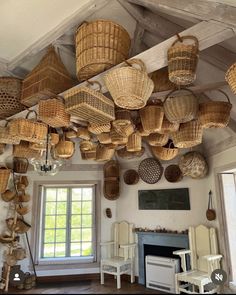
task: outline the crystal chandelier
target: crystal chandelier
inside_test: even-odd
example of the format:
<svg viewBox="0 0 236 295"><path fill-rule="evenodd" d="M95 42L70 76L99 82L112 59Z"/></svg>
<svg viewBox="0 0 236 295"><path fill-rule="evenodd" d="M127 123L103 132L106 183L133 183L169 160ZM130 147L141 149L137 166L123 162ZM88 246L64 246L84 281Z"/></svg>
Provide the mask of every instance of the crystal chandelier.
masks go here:
<svg viewBox="0 0 236 295"><path fill-rule="evenodd" d="M59 171L61 166L63 165L63 161L61 160L53 159L50 153L51 143L50 145L50 140L51 138L49 132L49 127L48 129L46 143L45 158L35 159L37 158L32 158L30 161L30 162L33 166L35 171L40 175L42 176L46 176L47 175L52 176L56 175Z"/></svg>

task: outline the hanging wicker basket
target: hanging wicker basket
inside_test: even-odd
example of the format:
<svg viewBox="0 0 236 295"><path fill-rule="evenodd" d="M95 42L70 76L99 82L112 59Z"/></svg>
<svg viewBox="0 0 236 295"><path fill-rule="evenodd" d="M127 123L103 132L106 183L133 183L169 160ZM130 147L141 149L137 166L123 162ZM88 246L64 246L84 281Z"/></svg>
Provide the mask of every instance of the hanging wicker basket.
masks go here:
<svg viewBox="0 0 236 295"><path fill-rule="evenodd" d="M148 76L146 72L146 68L144 64L141 60L137 59L132 59L127 62L129 66L124 66L109 71L109 72L104 78L106 86L108 90L111 94L116 105L119 107L127 109L139 109L143 108L146 104L153 90L154 86L153 82ZM137 64L142 68L140 70L131 66Z"/></svg>
<svg viewBox="0 0 236 295"><path fill-rule="evenodd" d="M106 124L115 119L114 104L112 100L105 96L101 92L101 86L99 82L95 81L88 81L89 85L98 84L100 89L97 91L88 87L84 86L78 87L78 88L67 91L65 95L66 108L66 112L77 117L82 120L87 121L90 123L99 124Z"/></svg>
<svg viewBox="0 0 236 295"><path fill-rule="evenodd" d="M179 167L181 170L184 176L189 176L194 179L201 178L205 177L208 171L208 166L206 161L202 154L198 153L200 152L193 151L195 152L189 152L185 154L182 156L181 157L179 161Z"/></svg>
<svg viewBox="0 0 236 295"><path fill-rule="evenodd" d="M169 93L166 97L164 101L164 112L166 117L170 122L175 123L184 123L192 120L197 117L197 116L199 105L198 99L192 91L188 89L182 89L180 90L174 90ZM170 95L177 92L182 95L180 95L173 97ZM189 95L183 94L182 93L183 91L191 93Z"/></svg>
<svg viewBox="0 0 236 295"><path fill-rule="evenodd" d="M142 137L146 137L151 134L150 133L150 132L147 131L143 129L143 127L141 123L138 123L136 126L136 128L139 133Z"/></svg>
<svg viewBox="0 0 236 295"><path fill-rule="evenodd" d="M0 193L4 193L5 192L7 188L8 182L11 172L11 170L7 168L2 166L1 168L0 166Z"/></svg>
<svg viewBox="0 0 236 295"><path fill-rule="evenodd" d="M96 160L96 146L91 150L82 152L81 150L81 154L83 153L84 160Z"/></svg>
<svg viewBox="0 0 236 295"><path fill-rule="evenodd" d="M112 156L113 157L115 150L114 148L103 145L99 145L97 146L96 155L96 161L107 161L111 160Z"/></svg>
<svg viewBox="0 0 236 295"><path fill-rule="evenodd" d="M111 142L114 144L121 145L126 145L128 141L128 137L123 134L118 133L113 127L110 133L111 138Z"/></svg>
<svg viewBox="0 0 236 295"><path fill-rule="evenodd" d="M24 215L28 214L30 212L30 208L27 206L23 206L25 207L18 207L16 210L18 214L23 216Z"/></svg>
<svg viewBox="0 0 236 295"><path fill-rule="evenodd" d="M82 139L85 140L90 140L91 137L89 132L87 128L85 127L79 127L77 130L77 137Z"/></svg>
<svg viewBox="0 0 236 295"><path fill-rule="evenodd" d="M50 134L49 132L50 136L50 142L51 146L55 146L59 141L59 135L56 130L50 130Z"/></svg>
<svg viewBox="0 0 236 295"><path fill-rule="evenodd" d="M115 119L112 123L112 124L115 129L119 128L123 128L128 126L132 124L131 112L128 110L123 109L119 109L115 111Z"/></svg>
<svg viewBox="0 0 236 295"><path fill-rule="evenodd" d="M124 182L128 185L134 185L138 183L139 181L139 175L137 171L132 169L125 171L124 175L123 176Z"/></svg>
<svg viewBox="0 0 236 295"><path fill-rule="evenodd" d="M23 174L27 173L28 168L29 164L28 159L26 158L14 157L13 160L13 171L16 173Z"/></svg>
<svg viewBox="0 0 236 295"><path fill-rule="evenodd" d="M69 139L73 139L77 138L77 131L76 131L72 129L68 129L70 130L65 131L65 137Z"/></svg>
<svg viewBox="0 0 236 295"><path fill-rule="evenodd" d="M223 128L227 126L229 122L230 118L230 112L232 108L232 104L230 102L228 95L224 92L220 90L219 91L225 95L228 101L229 102L219 101L211 101L199 104L199 111L198 118L199 116L199 121L203 128Z"/></svg>
<svg viewBox="0 0 236 295"><path fill-rule="evenodd" d="M123 148L116 151L117 155L121 158L128 159L133 159L142 157L144 155L145 149L143 146L140 151L135 152L131 152L127 151L126 147Z"/></svg>
<svg viewBox="0 0 236 295"><path fill-rule="evenodd" d="M7 190L5 192L1 193L1 197L3 201L8 202L12 201L15 197L16 196L16 192L15 191Z"/></svg>
<svg viewBox="0 0 236 295"><path fill-rule="evenodd" d="M68 159L72 157L75 151L75 143L69 140L65 139L65 137L63 137L63 138L59 140L59 142L55 147L55 151L57 155L59 158Z"/></svg>
<svg viewBox="0 0 236 295"><path fill-rule="evenodd" d="M98 134L110 132L111 128L111 124L110 123L102 124L98 124L90 123L88 127L88 131L89 131L94 134L95 134L99 135Z"/></svg>
<svg viewBox="0 0 236 295"><path fill-rule="evenodd" d="M138 111L140 115L140 116L143 128L143 129L149 133L151 133L158 132L161 128L164 115L164 111L162 106L158 105L149 105Z"/></svg>
<svg viewBox="0 0 236 295"><path fill-rule="evenodd" d="M173 123L169 121L166 117L165 115L162 122L162 124L161 128L158 132L161 134L170 134L174 132L178 131L179 127L179 123Z"/></svg>
<svg viewBox="0 0 236 295"><path fill-rule="evenodd" d="M0 120L5 119L24 110L25 108L20 102L21 91L22 85L22 80L12 77L0 77Z"/></svg>
<svg viewBox="0 0 236 295"><path fill-rule="evenodd" d="M175 183L181 181L183 178L183 174L178 165L168 165L170 166L166 167L164 174L165 177L168 182Z"/></svg>
<svg viewBox="0 0 236 295"><path fill-rule="evenodd" d="M128 58L129 51L131 42L130 37L127 31L120 25L112 21L99 19L95 21L89 22L83 22L78 28L76 32L76 68L78 80L81 81L86 80L120 63Z"/></svg>
<svg viewBox="0 0 236 295"><path fill-rule="evenodd" d="M131 124L124 126L118 126L117 124L115 128L114 126L115 131L121 135L127 137L129 137L133 132L134 134L135 128L136 127L132 124ZM139 134L141 137L140 133Z"/></svg>
<svg viewBox="0 0 236 295"><path fill-rule="evenodd" d="M168 60L168 64L169 80L175 84L180 85L188 85L194 82L196 75L196 70L198 61L199 49L199 44L198 39L194 36L187 36L179 37L178 35L178 39L173 42L172 46L168 49L167 56ZM190 40L192 44L188 44Z"/></svg>
<svg viewBox="0 0 236 295"><path fill-rule="evenodd" d="M149 75L152 80L154 83L154 88L153 92L160 92L174 89L176 88L175 84L172 83L169 79L168 73L168 69L169 68L165 67L160 69L156 71L155 71Z"/></svg>
<svg viewBox="0 0 236 295"><path fill-rule="evenodd" d="M225 75L225 78L229 85L233 93L236 95L236 61L235 63L231 65L229 69L227 71Z"/></svg>
<svg viewBox="0 0 236 295"><path fill-rule="evenodd" d="M148 141L149 145L154 146L165 146L163 145L167 144L169 138L168 134L163 134L154 133L150 134L147 138L147 143Z"/></svg>
<svg viewBox="0 0 236 295"><path fill-rule="evenodd" d="M136 152L141 151L142 147L142 138L138 132L136 132L132 133L128 138L128 141L126 145L126 148L128 152Z"/></svg>
<svg viewBox="0 0 236 295"><path fill-rule="evenodd" d="M54 128L64 127L68 127L70 123L70 116L67 112L66 114L64 100L62 97L56 97L58 98L53 98L45 100L40 100L39 103L39 119L43 122Z"/></svg>
<svg viewBox="0 0 236 295"><path fill-rule="evenodd" d="M179 149L175 147L172 141L171 140L164 146L152 146L151 148L152 154L153 152L154 157L160 160L164 160L167 161L173 159L178 155L179 151Z"/></svg>
<svg viewBox="0 0 236 295"><path fill-rule="evenodd" d="M102 144L110 144L112 142L111 139L110 133L100 133L102 134L98 134L97 137L98 141Z"/></svg>
<svg viewBox="0 0 236 295"><path fill-rule="evenodd" d="M180 125L179 131L176 132L171 135L174 145L179 148L190 148L195 146L201 144L202 141L203 129L198 120L194 120Z"/></svg>
<svg viewBox="0 0 236 295"><path fill-rule="evenodd" d="M4 154L6 146L6 144L0 143L0 155Z"/></svg>
<svg viewBox="0 0 236 295"><path fill-rule="evenodd" d="M14 224L14 220L13 218L10 218L6 219L6 221L7 225L9 229L9 230L13 230L17 233L22 234L27 232L31 227L32 226L28 224L28 223L23 220L19 218L18 217L15 226Z"/></svg>
<svg viewBox="0 0 236 295"><path fill-rule="evenodd" d="M109 200L117 200L120 194L120 187L119 183L120 177L120 167L118 162L113 160L112 160L103 165L105 166L103 167L104 175L104 184L103 191L105 198L107 198Z"/></svg>
<svg viewBox="0 0 236 295"><path fill-rule="evenodd" d="M80 143L80 150L83 152L89 151L93 150L94 146L93 142L85 140L82 140Z"/></svg>
<svg viewBox="0 0 236 295"><path fill-rule="evenodd" d="M157 183L161 178L163 173L163 168L159 160L152 158L146 158L139 164L138 173L141 179L145 182L151 184Z"/></svg>
<svg viewBox="0 0 236 295"><path fill-rule="evenodd" d="M29 142L25 141L21 141L20 144L16 145L13 145L13 155L14 157L25 158L29 159L32 158L39 159L42 155L43 154L42 150L34 150L29 147Z"/></svg>
<svg viewBox="0 0 236 295"><path fill-rule="evenodd" d="M16 135L11 135L9 131L10 130L8 124L9 122L7 121L4 127L2 126L0 126L0 143L3 144L19 144L20 142L20 140L18 136Z"/></svg>

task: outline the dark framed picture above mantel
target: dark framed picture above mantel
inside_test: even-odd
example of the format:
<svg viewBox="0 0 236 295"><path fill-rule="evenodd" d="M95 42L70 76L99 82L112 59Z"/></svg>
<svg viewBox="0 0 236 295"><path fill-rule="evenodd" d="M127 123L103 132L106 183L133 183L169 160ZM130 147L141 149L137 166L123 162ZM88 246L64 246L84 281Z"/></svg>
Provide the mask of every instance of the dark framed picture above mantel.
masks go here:
<svg viewBox="0 0 236 295"><path fill-rule="evenodd" d="M177 188L175 189L166 189L144 190L139 190L138 193L138 206L139 210L191 210L190 206L189 189L187 188Z"/></svg>

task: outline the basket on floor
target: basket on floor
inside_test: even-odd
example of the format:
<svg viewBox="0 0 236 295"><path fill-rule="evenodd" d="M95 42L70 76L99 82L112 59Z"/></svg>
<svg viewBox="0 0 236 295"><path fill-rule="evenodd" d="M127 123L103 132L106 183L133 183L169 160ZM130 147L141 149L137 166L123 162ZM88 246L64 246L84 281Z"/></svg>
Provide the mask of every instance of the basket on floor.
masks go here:
<svg viewBox="0 0 236 295"><path fill-rule="evenodd" d="M126 145L126 147L127 151L132 152L136 152L141 151L142 147L142 139L141 135L137 132L132 133L128 138L128 141Z"/></svg>
<svg viewBox="0 0 236 295"><path fill-rule="evenodd" d="M150 133L158 132L161 128L164 115L164 113L163 106L159 105L148 105L140 110L139 109L139 113L141 120L142 125L144 130Z"/></svg>
<svg viewBox="0 0 236 295"><path fill-rule="evenodd" d="M165 98L164 103L164 112L166 117L170 122L175 123L184 123L192 120L197 117L197 116L199 105L198 99L192 91L186 88L184 89L171 91ZM171 95L177 92L180 95L172 97ZM182 91L188 92L191 94L182 94Z"/></svg>
<svg viewBox="0 0 236 295"><path fill-rule="evenodd" d="M98 84L100 88L99 92L86 86L82 86L75 89L72 89L66 92L65 97L66 112L77 117L82 120L88 121L89 123L100 124L106 124L115 119L114 104L112 100L105 96L101 92L101 85L96 81L92 81L94 82L89 82L88 81L89 85Z"/></svg>
<svg viewBox="0 0 236 295"><path fill-rule="evenodd" d="M169 68L165 67L153 72L149 75L152 80L153 80L154 84L154 88L153 92L160 92L174 89L176 88L175 84L172 83L169 79L168 73L168 69Z"/></svg>
<svg viewBox="0 0 236 295"><path fill-rule="evenodd" d="M191 121L186 123L180 124L180 126L179 131L175 132L171 134L171 137L175 146L179 148L190 148L195 146L201 144L202 141L203 129L198 120L193 120Z"/></svg>
<svg viewBox="0 0 236 295"><path fill-rule="evenodd" d="M169 48L167 53L168 63L169 80L175 84L180 85L188 85L194 82L196 78L196 70L198 61L199 51L199 44L198 39L194 36L187 36L179 37L178 35L178 39L174 41L170 48ZM191 41L192 44L187 43L186 41Z"/></svg>
<svg viewBox="0 0 236 295"><path fill-rule="evenodd" d="M158 133L163 134L170 134L174 132L178 131L179 127L180 124L178 123L173 123L169 121L166 117L165 115L162 122L161 128L158 132Z"/></svg>
<svg viewBox="0 0 236 295"><path fill-rule="evenodd" d="M94 134L98 134L110 132L111 128L111 124L109 123L102 124L98 124L90 123L88 127L88 131Z"/></svg>
<svg viewBox="0 0 236 295"><path fill-rule="evenodd" d="M139 164L138 173L141 179L145 182L149 184L153 184L158 182L161 178L163 173L163 168L159 160L152 158L146 158Z"/></svg>
<svg viewBox="0 0 236 295"><path fill-rule="evenodd" d="M151 134L147 136L147 143L148 141L149 145L154 146L165 146L163 145L167 144L169 138L168 134L161 134L155 133L151 133Z"/></svg>
<svg viewBox="0 0 236 295"><path fill-rule="evenodd" d="M13 160L13 171L16 173L23 174L27 173L28 168L29 164L28 159L26 158L14 157Z"/></svg>
<svg viewBox="0 0 236 295"><path fill-rule="evenodd" d="M103 161L107 161L111 160L112 156L113 157L115 150L114 148L110 147L109 147L101 144L97 146L96 153L96 161L102 162Z"/></svg>
<svg viewBox="0 0 236 295"><path fill-rule="evenodd" d="M19 79L14 77L0 77L0 120L4 119L11 116L24 110L25 108L20 102L21 93L22 85L22 80Z"/></svg>
<svg viewBox="0 0 236 295"><path fill-rule="evenodd" d="M24 158L31 159L29 158L34 158L39 159L42 155L43 154L42 150L34 150L29 147L29 142L25 141L21 141L20 144L16 145L13 145L13 156L15 157Z"/></svg>
<svg viewBox="0 0 236 295"><path fill-rule="evenodd" d="M148 77L144 63L139 59L132 59L127 62L129 66L122 66L122 67L110 70L104 77L105 83L108 90L111 94L116 105L119 107L127 109L139 109L143 108L146 104L154 88L154 84L152 80ZM132 66L133 65L137 64L142 68L140 70Z"/></svg>
<svg viewBox="0 0 236 295"><path fill-rule="evenodd" d="M139 181L139 175L137 171L133 169L132 169L125 171L125 172L123 176L124 182L128 185L134 185L138 183Z"/></svg>
<svg viewBox="0 0 236 295"><path fill-rule="evenodd" d="M72 87L74 83L64 65L52 46L51 46L46 53L39 63L26 77L23 81L21 99L21 103L28 107L32 106L38 103L40 100L49 98L54 96Z"/></svg>
<svg viewBox="0 0 236 295"><path fill-rule="evenodd" d="M120 63L128 58L131 41L130 37L127 31L120 25L110 20L105 20L99 19L88 23L87 21L81 24L78 28L76 32L76 67L77 77L79 81L85 80L90 78Z"/></svg>
<svg viewBox="0 0 236 295"><path fill-rule="evenodd" d="M140 151L135 152L131 152L127 151L126 147L125 146L124 148L122 148L116 151L116 153L120 158L127 159L133 159L142 157L144 155L145 149L143 146Z"/></svg>
<svg viewBox="0 0 236 295"><path fill-rule="evenodd" d="M233 93L236 95L236 62L230 66L225 75L225 78L229 85Z"/></svg>
<svg viewBox="0 0 236 295"><path fill-rule="evenodd" d="M175 147L172 141L171 140L164 146L152 146L151 148L152 154L153 152L154 157L160 160L164 160L167 161L173 159L178 155L179 151L179 149Z"/></svg>
<svg viewBox="0 0 236 295"><path fill-rule="evenodd" d="M175 183L181 181L183 178L183 174L178 165L173 165L175 164L167 166L164 172L164 175L167 181L170 182Z"/></svg>
<svg viewBox="0 0 236 295"><path fill-rule="evenodd" d="M65 105L63 99L59 97L57 98L53 98L45 100L40 100L39 105L39 119L43 122L55 128L64 127L68 127L70 123L70 116L65 110Z"/></svg>
<svg viewBox="0 0 236 295"><path fill-rule="evenodd" d="M217 91L219 91L225 95L228 101L227 102L223 101L212 101L201 103L199 105L199 111L198 118L199 116L199 121L203 128L223 128L227 126L229 122L230 118L230 112L232 108L232 104L230 102L228 95L224 92L220 90Z"/></svg>
<svg viewBox="0 0 236 295"><path fill-rule="evenodd" d="M0 169L0 193L4 193L6 191L7 187L11 172L11 170L3 166L1 166Z"/></svg>

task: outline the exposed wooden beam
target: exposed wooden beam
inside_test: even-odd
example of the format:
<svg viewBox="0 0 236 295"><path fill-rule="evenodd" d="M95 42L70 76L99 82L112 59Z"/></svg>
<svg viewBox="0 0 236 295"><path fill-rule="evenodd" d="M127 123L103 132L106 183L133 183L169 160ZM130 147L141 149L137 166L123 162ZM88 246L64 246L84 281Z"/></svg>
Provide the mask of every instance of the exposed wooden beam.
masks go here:
<svg viewBox="0 0 236 295"><path fill-rule="evenodd" d="M221 141L213 146L207 147L207 149L205 151L208 156L211 156L219 153L236 146L236 136L231 136Z"/></svg>
<svg viewBox="0 0 236 295"><path fill-rule="evenodd" d="M137 22L136 27L134 34L134 39L132 41L131 47L131 51L130 56L134 56L142 52L147 49L147 46L142 43L142 39L145 31L144 28L139 25Z"/></svg>
<svg viewBox="0 0 236 295"><path fill-rule="evenodd" d="M39 39L25 50L17 56L8 64L8 68L10 71L16 67L30 59L33 56L49 45L73 27L78 26L82 21L86 19L98 10L102 8L109 3L109 0L91 0L82 6L76 11L62 22L59 25Z"/></svg>
<svg viewBox="0 0 236 295"><path fill-rule="evenodd" d="M186 19L189 18L195 18L201 20L214 20L225 24L236 29L236 7L225 4L214 2L207 0L180 0L182 1L176 0L128 0L128 2L140 5L149 9L152 11L160 11L165 12L171 15Z"/></svg>

